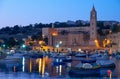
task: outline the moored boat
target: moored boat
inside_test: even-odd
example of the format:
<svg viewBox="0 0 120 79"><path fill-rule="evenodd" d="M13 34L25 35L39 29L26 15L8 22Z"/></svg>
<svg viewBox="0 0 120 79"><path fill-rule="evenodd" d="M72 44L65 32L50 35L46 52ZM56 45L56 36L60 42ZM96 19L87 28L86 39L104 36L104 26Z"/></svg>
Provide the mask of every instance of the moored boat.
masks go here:
<svg viewBox="0 0 120 79"><path fill-rule="evenodd" d="M98 65L94 66L90 65L92 64L86 63L81 66L83 67L76 67L78 66L74 67L71 67L68 72L69 76L72 77L87 77L85 76L90 77L96 76L94 77L99 76L100 76L100 66Z"/></svg>
<svg viewBox="0 0 120 79"><path fill-rule="evenodd" d="M83 58L79 60L83 63L96 63L96 59L94 58Z"/></svg>
<svg viewBox="0 0 120 79"><path fill-rule="evenodd" d="M69 56L67 57L62 59L64 63L65 62L72 62L72 60L71 56Z"/></svg>
<svg viewBox="0 0 120 79"><path fill-rule="evenodd" d="M65 65L65 61L64 63L63 60L60 58L56 58L52 61L52 65L56 66L61 65Z"/></svg>
<svg viewBox="0 0 120 79"><path fill-rule="evenodd" d="M101 68L115 68L115 65L114 60L100 60L96 62L97 64L101 66Z"/></svg>
<svg viewBox="0 0 120 79"><path fill-rule="evenodd" d="M76 57L86 57L86 54L84 53L79 53L74 56Z"/></svg>

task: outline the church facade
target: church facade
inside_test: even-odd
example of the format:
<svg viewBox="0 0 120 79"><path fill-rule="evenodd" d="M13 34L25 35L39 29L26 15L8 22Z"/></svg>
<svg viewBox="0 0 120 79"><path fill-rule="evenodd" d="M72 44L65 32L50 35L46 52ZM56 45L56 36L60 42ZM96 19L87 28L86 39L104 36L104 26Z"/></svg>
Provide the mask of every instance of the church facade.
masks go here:
<svg viewBox="0 0 120 79"><path fill-rule="evenodd" d="M75 27L59 28L54 28L54 24L53 23L52 28L43 28L42 31L43 35L47 36L48 38L48 45L54 47L65 48L69 48L73 50L78 50L80 48L87 48L85 49L92 47L99 47L98 41L97 26L97 13L94 7L94 5L90 13L90 26L85 26Z"/></svg>

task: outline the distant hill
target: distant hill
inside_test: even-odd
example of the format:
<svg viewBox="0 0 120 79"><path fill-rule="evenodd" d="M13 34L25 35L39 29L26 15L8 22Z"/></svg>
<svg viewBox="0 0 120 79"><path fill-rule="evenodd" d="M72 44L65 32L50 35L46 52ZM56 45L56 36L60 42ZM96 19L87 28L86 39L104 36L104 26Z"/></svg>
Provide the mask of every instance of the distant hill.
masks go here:
<svg viewBox="0 0 120 79"><path fill-rule="evenodd" d="M30 24L26 26L22 26L16 25L12 27L6 26L8 27L4 27L0 29L0 38L2 39L6 38L7 35L7 38L13 37L20 38L18 39L23 38L24 38L28 36L34 36L34 35L39 37L42 36L42 28L50 28L52 27L52 23L47 24L38 23L34 24ZM98 33L102 33L102 30L105 29L110 29L114 32L116 32L120 31L119 27L120 28L119 24L120 26L120 23L116 21L97 21ZM68 20L67 22L54 22L54 24L55 28L66 27L81 27L81 26L83 27L90 26L90 22L88 21L79 20L73 21Z"/></svg>

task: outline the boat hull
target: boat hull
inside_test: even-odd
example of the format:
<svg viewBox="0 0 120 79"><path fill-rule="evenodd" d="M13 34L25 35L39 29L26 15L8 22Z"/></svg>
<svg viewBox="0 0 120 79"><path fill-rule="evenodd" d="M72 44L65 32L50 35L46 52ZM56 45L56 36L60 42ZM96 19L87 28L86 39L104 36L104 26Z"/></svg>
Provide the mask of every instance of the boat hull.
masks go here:
<svg viewBox="0 0 120 79"><path fill-rule="evenodd" d="M70 77L92 77L95 76L93 77L100 76L100 68L90 69L86 69L83 68L79 69L71 69L68 73Z"/></svg>

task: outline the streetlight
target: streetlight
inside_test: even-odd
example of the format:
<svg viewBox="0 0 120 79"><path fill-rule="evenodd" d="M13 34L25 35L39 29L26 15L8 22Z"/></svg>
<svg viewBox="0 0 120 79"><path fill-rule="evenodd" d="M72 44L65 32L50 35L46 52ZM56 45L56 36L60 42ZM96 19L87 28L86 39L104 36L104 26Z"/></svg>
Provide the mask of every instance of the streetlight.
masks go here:
<svg viewBox="0 0 120 79"><path fill-rule="evenodd" d="M6 47L5 43L4 45L3 43L3 47Z"/></svg>
<svg viewBox="0 0 120 79"><path fill-rule="evenodd" d="M22 50L26 50L26 45L24 44L21 46Z"/></svg>
<svg viewBox="0 0 120 79"><path fill-rule="evenodd" d="M54 37L55 37L59 34L55 31L53 31L51 37L52 35L52 46L54 46L54 40L55 42Z"/></svg>
<svg viewBox="0 0 120 79"><path fill-rule="evenodd" d="M57 51L59 54L59 44L56 45Z"/></svg>
<svg viewBox="0 0 120 79"><path fill-rule="evenodd" d="M99 48L100 47L99 44L98 40L96 38L94 41L97 47Z"/></svg>
<svg viewBox="0 0 120 79"><path fill-rule="evenodd" d="M60 41L59 44L62 44L62 41Z"/></svg>
<svg viewBox="0 0 120 79"><path fill-rule="evenodd" d="M58 41L60 42L56 45L56 48L58 48L58 53L59 51L60 46L62 43L62 41Z"/></svg>
<svg viewBox="0 0 120 79"><path fill-rule="evenodd" d="M59 44L58 45L57 43L56 48L59 48Z"/></svg>
<svg viewBox="0 0 120 79"><path fill-rule="evenodd" d="M43 51L43 49L44 41L39 41L39 44L41 49L39 50Z"/></svg>
<svg viewBox="0 0 120 79"><path fill-rule="evenodd" d="M24 44L23 43L22 48L25 48L27 46Z"/></svg>

